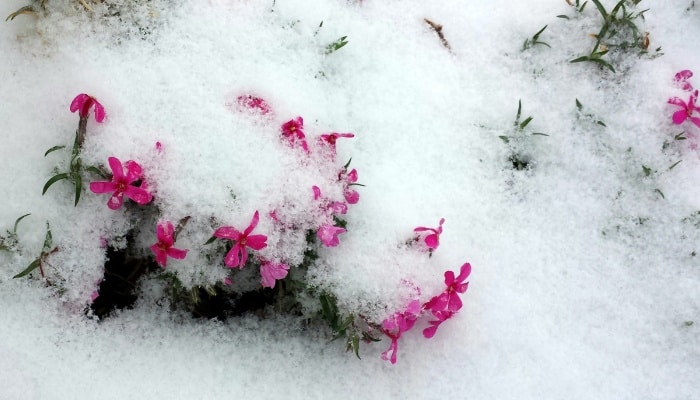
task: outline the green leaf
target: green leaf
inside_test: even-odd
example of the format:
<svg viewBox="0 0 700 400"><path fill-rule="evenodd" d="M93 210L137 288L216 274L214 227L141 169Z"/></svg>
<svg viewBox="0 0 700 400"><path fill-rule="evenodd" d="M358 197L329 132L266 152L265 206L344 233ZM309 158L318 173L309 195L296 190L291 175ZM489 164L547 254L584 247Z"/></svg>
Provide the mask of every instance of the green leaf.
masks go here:
<svg viewBox="0 0 700 400"><path fill-rule="evenodd" d="M23 219L31 214L28 213L20 217L15 221L13 229L13 233L16 233L19 222Z"/></svg>
<svg viewBox="0 0 700 400"><path fill-rule="evenodd" d="M570 63L576 63L580 62L589 61L590 59L590 57L588 56L584 56L580 57L570 61Z"/></svg>
<svg viewBox="0 0 700 400"><path fill-rule="evenodd" d="M533 37L533 41L535 42L537 41L539 37L547 27L549 25L545 25L542 29L537 32Z"/></svg>
<svg viewBox="0 0 700 400"><path fill-rule="evenodd" d="M667 169L671 170L679 164L682 160L679 160L676 162Z"/></svg>
<svg viewBox="0 0 700 400"><path fill-rule="evenodd" d="M523 129L532 121L533 117L528 117L519 125L519 129Z"/></svg>
<svg viewBox="0 0 700 400"><path fill-rule="evenodd" d="M350 158L346 164L345 164L343 168L346 169L348 168L352 160L352 157L350 157Z"/></svg>
<svg viewBox="0 0 700 400"><path fill-rule="evenodd" d="M26 269L14 276L13 275L13 279L20 278L25 276L32 272L32 271L40 266L41 260L39 257L38 259L34 260Z"/></svg>
<svg viewBox="0 0 700 400"><path fill-rule="evenodd" d="M75 175L75 199L74 208L78 204L80 197L82 189L82 178L79 172Z"/></svg>
<svg viewBox="0 0 700 400"><path fill-rule="evenodd" d="M506 136L497 136L506 143L509 143L509 138Z"/></svg>
<svg viewBox="0 0 700 400"><path fill-rule="evenodd" d="M54 176L48 180L44 186L42 193L43 196L49 188L50 186L59 181L64 179L68 179L70 175L67 173L62 173Z"/></svg>
<svg viewBox="0 0 700 400"><path fill-rule="evenodd" d="M52 245L52 235L49 222L47 221L46 226L47 224L47 230L43 246L43 251L47 253L50 249Z"/></svg>
<svg viewBox="0 0 700 400"><path fill-rule="evenodd" d="M577 99L575 99L577 109L580 111L582 110L583 106L581 102Z"/></svg>
<svg viewBox="0 0 700 400"><path fill-rule="evenodd" d="M665 197L663 193L662 194L661 190L657 189L653 190L658 193L664 200L665 198Z"/></svg>
<svg viewBox="0 0 700 400"><path fill-rule="evenodd" d="M596 124L603 126L603 127L607 127L607 125L603 122L599 120L595 122L598 123Z"/></svg>
<svg viewBox="0 0 700 400"><path fill-rule="evenodd" d="M555 17L569 20L570 18L568 16L564 15L558 15Z"/></svg>
<svg viewBox="0 0 700 400"><path fill-rule="evenodd" d="M650 176L651 172L652 172L651 168L650 168L646 166L642 165L642 168L644 173L646 177Z"/></svg>
<svg viewBox="0 0 700 400"><path fill-rule="evenodd" d="M516 120L515 121L514 126L517 126L519 123L521 115L521 110L522 108L521 101L519 98L518 108L516 116Z"/></svg>
<svg viewBox="0 0 700 400"><path fill-rule="evenodd" d="M345 46L348 42L347 39L346 41L347 36L343 36L330 44L326 46L325 53L327 55L332 53L336 51Z"/></svg>
<svg viewBox="0 0 700 400"><path fill-rule="evenodd" d="M550 136L547 134L538 132L534 132L530 135L537 136Z"/></svg>
<svg viewBox="0 0 700 400"><path fill-rule="evenodd" d="M45 152L44 157L45 157L49 154L55 151L62 149L66 147L65 145L57 145L59 146L55 146L49 149Z"/></svg>
<svg viewBox="0 0 700 400"><path fill-rule="evenodd" d="M608 13L600 2L599 0L592 0L594 4L595 4L603 18L603 19L607 21L608 17Z"/></svg>
<svg viewBox="0 0 700 400"><path fill-rule="evenodd" d="M206 241L203 245L208 245L214 242L217 238L214 236L211 237L211 238Z"/></svg>
<svg viewBox="0 0 700 400"><path fill-rule="evenodd" d="M94 166L88 166L84 168L84 170L95 174L105 179L109 179L110 177L103 172L103 171L98 168Z"/></svg>
<svg viewBox="0 0 700 400"><path fill-rule="evenodd" d="M355 335L353 335L351 339L352 342L351 343L353 350L354 348L354 352L358 359L362 359L361 358L359 355L359 340L360 340L359 336Z"/></svg>

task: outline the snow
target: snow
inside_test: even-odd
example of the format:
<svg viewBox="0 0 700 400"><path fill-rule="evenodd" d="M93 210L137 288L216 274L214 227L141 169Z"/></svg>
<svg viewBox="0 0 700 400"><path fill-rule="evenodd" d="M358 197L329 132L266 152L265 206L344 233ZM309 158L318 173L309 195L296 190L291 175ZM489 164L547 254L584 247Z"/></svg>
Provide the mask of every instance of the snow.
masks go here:
<svg viewBox="0 0 700 400"><path fill-rule="evenodd" d="M688 96L671 81L675 73L686 68L697 73L691 82L700 87L700 8L687 0L643 0L638 9L649 9L640 25L650 33L650 55L662 46L660 57L629 55L614 59L616 73L571 60L591 51L601 20L592 2L579 18L565 1L420 2L363 0L191 1L152 1L145 6L119 1L120 17L95 18L77 5L49 1L48 14L40 18L24 15L2 25L0 74L5 96L0 112L4 135L0 149L0 184L6 188L0 214L0 234L23 214L32 213L18 225L22 254L0 253L0 399L167 398L215 398L240 394L252 398L337 398L694 399L700 379L700 267L697 259L700 157L686 142L672 140L681 131L700 133L690 122L673 126L667 98ZM411 294L402 279L420 285L424 301L442 288L442 273L470 261L473 270L463 309L427 341L416 328L401 338L396 366L379 359L389 340L362 347L360 361L322 333L292 319L232 318L224 322L198 320L155 304L157 287L146 285L136 306L97 323L81 313L101 277L104 257L101 238L117 244L135 215L106 208L107 196L85 192L76 208L69 185L56 184L42 197L41 188L65 157L57 152L44 157L46 148L71 141L76 117L67 110L73 96L83 92L96 96L107 110L107 124L88 123L84 160L104 164L109 156L140 161L154 183L164 218L174 221L198 211L176 245L191 249L211 237L209 217L242 230L259 207L261 215L282 204L298 204L286 210L297 224L314 224L311 185L319 185L326 196L342 197L326 158L304 158L276 138L280 124L303 115L308 138L328 132L354 132L355 138L338 140L337 165L350 158L359 175L361 202L350 206L347 230L337 248L323 249L313 282L333 290L342 308L362 311L377 320L402 307ZM65 292L33 279L11 279L41 252L48 219L58 251L50 260ZM192 251L186 260L168 262L189 284L221 281L227 270L203 267L206 254ZM436 226L442 216L446 220L440 246L431 258L403 246L416 226ZM231 110L232 98L249 93L266 99L275 112L270 120ZM268 242L294 244L263 254L294 260L303 245L297 237L271 236ZM534 117L524 131L548 134L504 141L498 136L511 136L519 100L523 119ZM523 41L547 25L540 39L551 45L522 50ZM423 18L439 23L452 51L445 49ZM527 156L530 169L514 170L508 158L513 152ZM350 43L332 54L323 55L324 46L345 35ZM7 15L27 4L14 0L0 4L0 15ZM258 232L270 232L272 221L263 218ZM138 239L143 248L155 242L154 236ZM95 16L106 12L105 4L93 4Z"/></svg>

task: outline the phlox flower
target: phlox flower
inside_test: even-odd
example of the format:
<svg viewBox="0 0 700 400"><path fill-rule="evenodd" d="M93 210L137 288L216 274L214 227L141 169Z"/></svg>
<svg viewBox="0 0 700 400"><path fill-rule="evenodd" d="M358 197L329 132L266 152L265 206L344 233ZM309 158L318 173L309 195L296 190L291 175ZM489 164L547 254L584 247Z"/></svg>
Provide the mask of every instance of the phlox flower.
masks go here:
<svg viewBox="0 0 700 400"><path fill-rule="evenodd" d="M70 111L74 112L78 111L79 117L82 119L87 119L89 115L90 108L94 107L95 120L99 123L103 122L105 115L104 107L93 97L84 93L81 93L74 98L70 106Z"/></svg>
<svg viewBox="0 0 700 400"><path fill-rule="evenodd" d="M145 182L142 182L140 186L134 186L133 183L142 179L142 169L139 164L131 160L127 161L123 166L127 168L125 174L121 161L115 157L109 157L108 162L113 175L112 181L99 181L90 183L90 190L97 194L113 192L107 204L110 209L115 210L120 208L123 202L123 196L125 195L138 204L143 205L149 203L152 199L152 195L145 189Z"/></svg>
<svg viewBox="0 0 700 400"><path fill-rule="evenodd" d="M247 95L241 95L237 97L237 102L240 107L248 110L253 113L264 115L271 114L271 109L267 102L263 99L249 94Z"/></svg>
<svg viewBox="0 0 700 400"><path fill-rule="evenodd" d="M249 226L242 232L230 226L221 227L215 230L214 236L218 238L231 240L235 243L225 257L224 264L230 268L243 268L247 260L247 247L257 250L261 250L267 246L267 236L263 235L250 235L257 225L259 221L259 212L256 210Z"/></svg>
<svg viewBox="0 0 700 400"><path fill-rule="evenodd" d="M283 137L289 142L290 146L294 147L298 145L307 153L309 152L308 146L306 141L305 136L303 129L303 118L300 116L285 123L281 127L281 132Z"/></svg>
<svg viewBox="0 0 700 400"><path fill-rule="evenodd" d="M445 321L449 319L457 313L454 311L445 310L441 311L433 311L433 315L438 319L427 322L431 325L423 330L423 336L427 339L432 338L435 334L439 326Z"/></svg>
<svg viewBox="0 0 700 400"><path fill-rule="evenodd" d="M425 232L427 231L432 233L425 236L424 241L430 250L434 250L438 248L439 244L439 238L443 230L442 226L446 219L441 218L439 222L439 226L436 228L420 227L416 227L413 232Z"/></svg>
<svg viewBox="0 0 700 400"><path fill-rule="evenodd" d="M390 338L391 342L389 348L381 354L382 360L389 361L394 365L397 359L398 345L398 341L401 337L403 333L413 328L421 310L420 304L418 300L413 300L407 307L405 311L400 313L397 312L382 322L383 333Z"/></svg>
<svg viewBox="0 0 700 400"><path fill-rule="evenodd" d="M167 260L168 256L175 259L185 259L188 250L180 249L173 247L175 239L174 238L174 228L172 223L168 221L157 223L157 236L158 242L149 247L155 255L156 261L161 267L165 268L167 264Z"/></svg>
<svg viewBox="0 0 700 400"><path fill-rule="evenodd" d="M329 247L334 247L339 245L339 240L338 235L346 232L346 229L338 227L331 225L322 225L317 232L317 236L324 246Z"/></svg>
<svg viewBox="0 0 700 400"><path fill-rule="evenodd" d="M330 210L332 214L346 214L348 209L346 204L342 202L335 201L331 201L326 198L322 197L321 191L319 187L314 185L312 188L314 195L314 200L321 201L322 208L325 210Z"/></svg>
<svg viewBox="0 0 700 400"><path fill-rule="evenodd" d="M289 268L287 264L270 261L262 259L260 267L261 281L261 285L266 288L274 288L277 279L278 280L283 279L287 276Z"/></svg>
<svg viewBox="0 0 700 400"><path fill-rule="evenodd" d="M437 312L448 311L455 312L461 309L463 304L459 295L466 292L468 288L468 282L465 282L471 272L471 265L465 262L461 267L459 276L455 277L454 271L446 271L444 274L444 282L447 288L439 295L434 297L424 305L424 308L430 310L435 316Z"/></svg>
<svg viewBox="0 0 700 400"><path fill-rule="evenodd" d="M332 150L332 154L335 155L336 153L336 142L338 138L353 138L355 135L351 133L331 133L327 134L322 134L319 140L321 144L327 146Z"/></svg>
<svg viewBox="0 0 700 400"><path fill-rule="evenodd" d="M338 174L338 181L344 181L344 196L348 204L355 204L359 202L360 195L356 190L350 189L350 186L357 185L358 175L357 171L353 168L350 172L342 171Z"/></svg>
<svg viewBox="0 0 700 400"><path fill-rule="evenodd" d="M684 121L689 120L693 123L700 128L700 118L691 116L696 112L700 112L700 107L696 106L696 102L698 97L698 90L692 92L687 103L678 97L674 97L668 100L668 103L681 107L681 109L675 112L672 117L674 124L682 124Z"/></svg>
<svg viewBox="0 0 700 400"><path fill-rule="evenodd" d="M675 74L674 80L679 88L685 91L693 91L693 86L688 81L693 75L692 71L688 70L682 70Z"/></svg>

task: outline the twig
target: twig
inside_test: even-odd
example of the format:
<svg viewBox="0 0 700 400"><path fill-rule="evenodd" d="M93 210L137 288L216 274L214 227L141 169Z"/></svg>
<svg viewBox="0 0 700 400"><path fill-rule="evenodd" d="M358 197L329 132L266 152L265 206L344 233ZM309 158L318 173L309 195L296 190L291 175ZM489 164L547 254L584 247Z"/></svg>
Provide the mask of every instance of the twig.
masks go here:
<svg viewBox="0 0 700 400"><path fill-rule="evenodd" d="M437 34L443 46L448 49L451 53L451 48L449 44L445 38L442 32L442 25L436 23L427 18L424 18L424 20Z"/></svg>

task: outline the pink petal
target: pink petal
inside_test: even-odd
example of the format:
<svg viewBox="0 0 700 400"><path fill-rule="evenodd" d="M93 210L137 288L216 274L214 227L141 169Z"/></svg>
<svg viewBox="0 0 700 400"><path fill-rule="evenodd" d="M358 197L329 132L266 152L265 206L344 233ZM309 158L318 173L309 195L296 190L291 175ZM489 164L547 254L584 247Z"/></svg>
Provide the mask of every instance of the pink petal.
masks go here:
<svg viewBox="0 0 700 400"><path fill-rule="evenodd" d="M174 229L172 223L168 221L157 224L157 238L159 242L164 244L167 246L172 246L174 241L173 237L174 233Z"/></svg>
<svg viewBox="0 0 700 400"><path fill-rule="evenodd" d="M82 93L81 93L74 98L70 106L70 111L73 112L77 111L77 110L81 109L84 104L89 98L88 94Z"/></svg>
<svg viewBox="0 0 700 400"><path fill-rule="evenodd" d="M345 200L346 198L347 203L351 204L355 204L359 202L360 195L357 191L349 189L347 189L344 194Z"/></svg>
<svg viewBox="0 0 700 400"><path fill-rule="evenodd" d="M96 122L100 123L104 121L105 115L105 111L103 106L96 100L94 100L95 114L95 118Z"/></svg>
<svg viewBox="0 0 700 400"><path fill-rule="evenodd" d="M224 226L216 229L213 235L218 238L233 240L239 240L241 233L234 228L229 226Z"/></svg>
<svg viewBox="0 0 700 400"><path fill-rule="evenodd" d="M673 97L667 101L667 103L679 106L685 109L687 106L686 102L681 99L677 97Z"/></svg>
<svg viewBox="0 0 700 400"><path fill-rule="evenodd" d="M314 194L314 200L318 200L321 196L321 191L319 187L314 185L313 187L312 185L312 190Z"/></svg>
<svg viewBox="0 0 700 400"><path fill-rule="evenodd" d="M432 231L432 232L436 233L436 230L432 228L424 227L416 227L415 229L414 227L414 232Z"/></svg>
<svg viewBox="0 0 700 400"><path fill-rule="evenodd" d="M447 310L455 312L460 310L462 308L463 304L459 296L455 294L450 294L449 299Z"/></svg>
<svg viewBox="0 0 700 400"><path fill-rule="evenodd" d="M91 182L89 186L91 191L94 193L99 194L110 192L114 192L117 188L117 184L113 182L99 181L97 182Z"/></svg>
<svg viewBox="0 0 700 400"><path fill-rule="evenodd" d="M239 268L243 268L245 265L247 261L248 255L247 250L245 246L240 246L239 249L240 249L241 257Z"/></svg>
<svg viewBox="0 0 700 400"><path fill-rule="evenodd" d="M446 271L444 274L444 281L445 285L449 287L450 286L455 282L455 277L454 272L450 271Z"/></svg>
<svg viewBox="0 0 700 400"><path fill-rule="evenodd" d="M107 204L110 209L115 210L119 209L121 206L123 202L123 193L117 191L113 193L113 194L109 199Z"/></svg>
<svg viewBox="0 0 700 400"><path fill-rule="evenodd" d="M426 235L425 241L426 245L431 249L436 249L439 245L439 239L437 234L432 234L427 236Z"/></svg>
<svg viewBox="0 0 700 400"><path fill-rule="evenodd" d="M674 123L675 124L682 124L688 117L687 111L685 109L677 111L673 114L672 119Z"/></svg>
<svg viewBox="0 0 700 400"><path fill-rule="evenodd" d="M347 181L351 183L353 183L357 182L358 178L358 174L356 170L356 169L353 168L347 175Z"/></svg>
<svg viewBox="0 0 700 400"><path fill-rule="evenodd" d="M238 254L240 249L238 245L234 245L229 251L225 257L224 262L224 263L227 267L232 268L239 267L240 262L239 259L239 254Z"/></svg>
<svg viewBox="0 0 700 400"><path fill-rule="evenodd" d="M266 247L267 246L266 239L267 241L267 236L263 235L251 235L247 237L246 241L246 245L251 248L255 250L260 250Z"/></svg>
<svg viewBox="0 0 700 400"><path fill-rule="evenodd" d="M121 163L119 159L115 157L108 157L108 162L113 174L113 181L115 181L119 179L124 177L123 168Z"/></svg>
<svg viewBox="0 0 700 400"><path fill-rule="evenodd" d="M694 123L699 129L700 127L700 118L696 117L691 117L690 119L692 123Z"/></svg>
<svg viewBox="0 0 700 400"><path fill-rule="evenodd" d="M152 201L152 195L144 189L138 187L132 186L127 186L124 193L132 200L138 204L143 205L147 204Z"/></svg>
<svg viewBox="0 0 700 400"><path fill-rule="evenodd" d="M471 267L470 263L464 263L460 268L460 274L457 278L457 282L462 282L470 275L471 271Z"/></svg>
<svg viewBox="0 0 700 400"><path fill-rule="evenodd" d="M331 211L336 214L346 214L348 209L347 205L345 203L339 202L331 202L330 207Z"/></svg>
<svg viewBox="0 0 700 400"><path fill-rule="evenodd" d="M427 339L433 338L441 322L439 321L429 321L429 322L432 326L428 327L423 330L423 336Z"/></svg>
<svg viewBox="0 0 700 400"><path fill-rule="evenodd" d="M252 232L257 225L259 221L259 212L256 210L254 214L250 224L245 230L243 233L244 236L248 235L251 231Z"/></svg>
<svg viewBox="0 0 700 400"><path fill-rule="evenodd" d="M131 183L141 178L142 174L142 169L140 165L133 160L129 160L124 164L127 170L126 177L127 183Z"/></svg>
<svg viewBox="0 0 700 400"><path fill-rule="evenodd" d="M172 258L177 259L184 259L189 251L186 249L182 249L172 248L172 247L168 249L167 254L169 256Z"/></svg>
<svg viewBox="0 0 700 400"><path fill-rule="evenodd" d="M165 268L167 263L167 253L160 247L158 243L156 243L150 247L154 254L156 259L156 261L161 267Z"/></svg>

